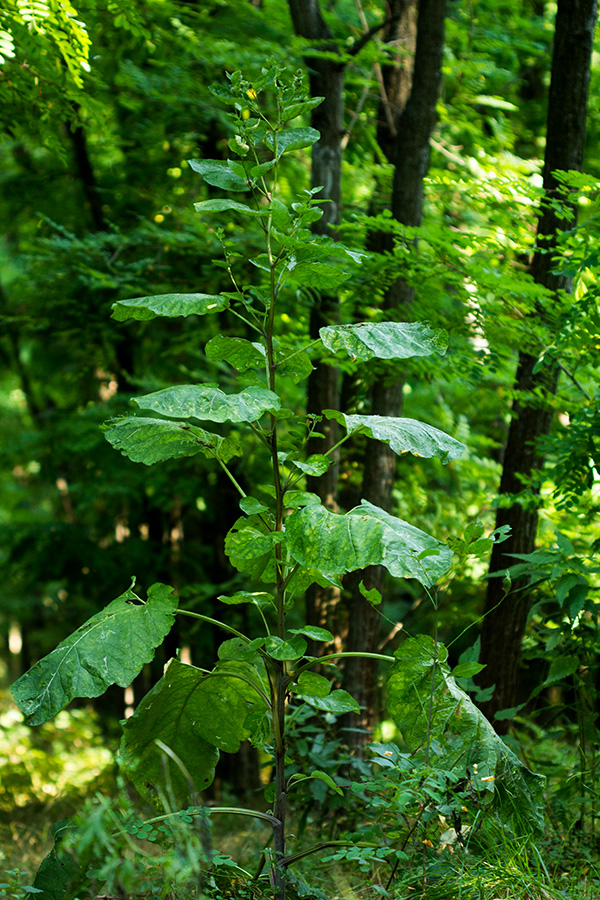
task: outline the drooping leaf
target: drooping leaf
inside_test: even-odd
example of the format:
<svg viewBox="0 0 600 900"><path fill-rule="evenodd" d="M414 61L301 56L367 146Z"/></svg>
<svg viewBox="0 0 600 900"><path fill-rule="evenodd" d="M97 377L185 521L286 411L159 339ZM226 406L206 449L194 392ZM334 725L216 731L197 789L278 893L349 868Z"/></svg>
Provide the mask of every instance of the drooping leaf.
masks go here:
<svg viewBox="0 0 600 900"><path fill-rule="evenodd" d="M413 419L381 416L370 416L352 415L331 411L329 414L346 427L349 434L358 432L388 444L395 453L400 454L409 452L416 456L428 458L438 457L444 464L461 456L466 449L465 445L434 427Z"/></svg>
<svg viewBox="0 0 600 900"><path fill-rule="evenodd" d="M225 543L225 551L231 562L238 571L246 572L254 578L261 578L268 582L274 580L275 572L273 553L275 546L284 539L284 533L268 531L264 522L257 516L252 516L247 518L243 517L236 521L226 536Z"/></svg>
<svg viewBox="0 0 600 900"><path fill-rule="evenodd" d="M112 306L112 317L118 321L133 319L142 321L154 319L156 317L186 317L190 315L203 315L220 311L227 308L230 300L222 296L199 293L187 294L179 294L175 293L116 301Z"/></svg>
<svg viewBox="0 0 600 900"><path fill-rule="evenodd" d="M343 515L332 512L324 507L313 505L294 511L286 520L286 542L290 556L302 564L315 566L336 574L342 574L382 563L395 577L417 578L425 585L432 585L450 566L452 554L446 545L409 524L392 516L364 500L361 505ZM424 558L419 558L424 553L429 554Z"/></svg>
<svg viewBox="0 0 600 900"><path fill-rule="evenodd" d="M148 598L145 603L130 589L90 619L47 656L40 660L13 685L11 689L16 703L26 716L28 724L35 725L45 722L66 706L74 697L98 697L113 683L126 688L153 657L155 648L159 646L172 626L178 600L171 587L163 584L153 584L148 591Z"/></svg>
<svg viewBox="0 0 600 900"><path fill-rule="evenodd" d="M33 885L35 893L29 892L27 896L39 900L64 900L68 897L74 896L78 887L85 879L85 867L81 866L76 859L61 846L65 838L71 833L77 831L77 826L71 819L62 819L54 824L51 830L51 834L54 839L54 845L52 849L42 862L36 874Z"/></svg>
<svg viewBox="0 0 600 900"><path fill-rule="evenodd" d="M237 394L227 394L217 387L204 385L177 385L132 400L141 410L147 410L170 418L208 420L215 422L253 422L260 418L265 412L280 409L280 399L275 393L263 387L251 385Z"/></svg>
<svg viewBox="0 0 600 900"><path fill-rule="evenodd" d="M224 361L240 372L252 368L265 369L265 350L261 344L236 337L230 337L220 334L214 337L206 344L205 351L208 358L215 362Z"/></svg>
<svg viewBox="0 0 600 900"><path fill-rule="evenodd" d="M388 710L401 732L408 747L415 750L424 747L428 740L436 746L431 756L433 763L444 770L454 770L467 777L467 766L473 771L473 764L478 763L475 790L495 792L503 815L516 827L543 829L543 779L526 768L495 732L491 725L469 698L456 684L449 672L446 649L426 634L406 640L395 653L397 661L390 669L387 680Z"/></svg>
<svg viewBox="0 0 600 900"><path fill-rule="evenodd" d="M361 360L376 358L388 359L395 358L408 358L418 356L428 356L436 352L443 355L447 347L447 333L442 330L435 330L425 323L383 322L385 323L362 323L353 325L327 326L321 328L319 334L324 345L333 352L344 350L351 356Z"/></svg>
<svg viewBox="0 0 600 900"><path fill-rule="evenodd" d="M241 192L250 190L252 184L248 182L242 164L231 160L225 161L189 159L188 164L192 169L200 174L208 184L233 192Z"/></svg>
<svg viewBox="0 0 600 900"><path fill-rule="evenodd" d="M219 595L216 599L228 605L237 605L250 603L261 607L262 608L274 605L274 599L272 595L265 592L258 592L238 591L234 594L229 596L225 595Z"/></svg>
<svg viewBox="0 0 600 900"><path fill-rule="evenodd" d="M187 423L170 421L145 417L124 417L108 423L103 428L106 439L132 461L149 465L169 459L192 456L199 452L209 458L218 458L224 462L241 453L241 448L235 436L224 438Z"/></svg>
<svg viewBox="0 0 600 900"><path fill-rule="evenodd" d="M312 454L305 460L292 459L291 463L307 475L320 476L326 472L333 461L330 457L320 454Z"/></svg>
<svg viewBox="0 0 600 900"><path fill-rule="evenodd" d="M157 790L166 793L165 772L168 773L175 800L182 807L190 804L190 787L181 768L158 747L155 740L160 740L171 749L190 775L197 793L204 790L212 783L219 752L214 745L203 738L198 724L199 716L206 715L205 698L197 692L204 676L199 670L171 659L162 678L144 698L131 717L124 722L120 754L122 767L142 795L149 799L157 799Z"/></svg>

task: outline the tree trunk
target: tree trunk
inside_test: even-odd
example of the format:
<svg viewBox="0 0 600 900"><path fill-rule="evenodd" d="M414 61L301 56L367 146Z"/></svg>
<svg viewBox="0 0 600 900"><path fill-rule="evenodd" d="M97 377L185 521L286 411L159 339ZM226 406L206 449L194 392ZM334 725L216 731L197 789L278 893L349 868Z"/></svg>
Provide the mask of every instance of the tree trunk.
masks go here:
<svg viewBox="0 0 600 900"><path fill-rule="evenodd" d="M598 0L558 0L548 109L544 185L547 201L557 196L558 183L554 177L555 170L582 170L591 55ZM522 641L531 602L526 581L515 582L509 594L503 599L502 578L494 577L488 581L482 637L481 660L486 666L478 680L482 687L496 686L492 698L480 707L491 720L497 711L515 706L518 701L518 675ZM536 446L540 437L548 433L552 420L551 403L528 400L540 388L547 396L555 393L558 379L558 369L543 368L534 374L536 358L520 351L515 383L518 399L513 405L499 494L506 498L519 493L544 462ZM496 526L511 525L511 537L493 548L489 574L501 572L513 564L512 553L531 553L535 547L538 516L536 502L527 504L517 500L510 507L497 509ZM573 226L573 218L568 222L546 201L538 217L538 239L531 266L531 272L536 283L554 293L573 290L571 279L552 272L554 251L561 229ZM509 720L494 723L499 734L507 732ZM534 495L540 492L534 483L531 488Z"/></svg>
<svg viewBox="0 0 600 900"><path fill-rule="evenodd" d="M406 65L403 57L403 77L388 78L388 85L396 91L384 99L387 109L379 120L378 137L383 151L395 162L391 206L394 218L408 227L421 225L423 209L423 182L429 166L429 141L435 122L435 111L439 91L444 38L445 0L420 0L418 12L414 63L410 93L406 101ZM347 579L350 590L347 647L353 651L376 652L379 643L380 617L378 610L366 602L358 589L362 580L367 589L375 588L382 594L385 583L385 569L381 566L373 566ZM355 715L347 715L344 720L349 745L357 752L361 752L372 737L374 719L377 665L372 659L352 658L346 662L343 685L359 702L361 713L357 723ZM396 456L386 444L372 440L368 445L364 460L362 497L389 512L392 506L392 493L396 469ZM372 387L371 414L397 417L402 414L403 378L383 379L382 374ZM388 318L406 318L414 299L414 288L399 277L386 292L384 307L390 314ZM390 30L393 40L410 41L414 31L413 4L398 0L390 8L397 16L395 28ZM389 235L375 235L375 243L383 250L389 249ZM402 25L406 29L403 36L399 30Z"/></svg>

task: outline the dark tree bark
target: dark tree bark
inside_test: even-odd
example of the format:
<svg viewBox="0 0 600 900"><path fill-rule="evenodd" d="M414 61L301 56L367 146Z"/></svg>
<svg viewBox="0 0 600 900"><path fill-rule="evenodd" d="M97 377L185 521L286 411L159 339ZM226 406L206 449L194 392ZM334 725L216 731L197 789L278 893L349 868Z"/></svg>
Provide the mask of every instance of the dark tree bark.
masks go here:
<svg viewBox="0 0 600 900"><path fill-rule="evenodd" d="M311 187L324 186L317 198L327 201L323 204L324 216L313 227L315 234L333 234L332 229L341 221L341 175L343 124L343 99L345 66L341 61L314 57L307 51L306 58L309 74L311 96L324 96L322 104L312 111L311 125L320 132L320 140L312 147ZM288 0L295 34L319 44L319 48L338 54L338 49L322 14L318 0ZM308 380L307 413L317 415L325 408L339 409L339 372L334 367L318 362ZM307 592L307 622L331 628L335 608L339 600L339 590L332 588L322 588L314 584ZM310 315L310 337L317 340L320 328L328 324L335 324L339 316L339 302L337 296L319 295L314 300ZM337 460L321 478L309 478L307 488L319 495L323 504L331 509L337 509L338 464ZM319 432L325 437L312 440L308 448L310 453L325 453L338 441L338 424L331 421L320 424Z"/></svg>
<svg viewBox="0 0 600 900"><path fill-rule="evenodd" d="M435 123L435 110L439 91L444 38L445 0L420 0L418 12L412 84L406 102L406 66L403 58L402 77L387 76L390 90L386 115L379 118L378 138L384 151L394 162L394 173L391 206L394 219L408 226L421 225L423 209L423 182L428 169L430 155L429 142ZM386 572L383 566L373 566L348 578L347 586L350 590L347 646L349 650L375 652L379 643L380 613L365 601L359 590L361 580L367 589L375 588L383 594ZM369 742L375 717L376 665L372 659L352 658L346 662L343 685L361 705L360 717L348 716L344 721L349 743L357 753ZM386 444L375 441L369 443L364 459L364 470L361 496L389 512L392 506L392 492L396 469L396 456ZM373 386L371 398L371 414L396 417L402 414L403 382L401 377L386 379L380 377ZM406 318L414 299L414 288L400 277L386 292L384 307L389 313L389 318ZM414 18L411 14L414 5L403 0L397 0L390 8L397 14L389 34L393 40L401 39L400 26L405 28L404 41L410 41ZM372 247L384 251L389 249L389 235L376 235Z"/></svg>
<svg viewBox="0 0 600 900"><path fill-rule="evenodd" d="M548 105L544 184L547 201L557 196L558 184L554 176L556 170L581 170L583 161L591 53L597 12L597 0L559 0L556 19L551 81ZM480 707L491 720L497 711L515 706L518 701L518 676L522 641L531 602L526 581L515 582L509 594L503 599L502 578L488 580L482 636L481 661L487 665L478 679L481 687L496 686L492 699ZM500 493L505 499L519 493L544 462L537 447L540 436L547 434L552 423L552 408L549 402L527 400L537 388L547 395L556 392L558 369L533 372L537 358L521 351L514 386L520 399L513 404L511 421L505 451ZM538 217L538 239L531 265L531 272L535 281L553 293L573 290L569 277L552 272L554 253L560 231L573 225L573 220L566 221L545 201ZM497 512L496 526L511 525L511 538L493 549L489 574L499 573L513 564L512 553L531 553L535 547L538 516L537 509L518 501ZM507 733L509 720L494 723L498 733Z"/></svg>

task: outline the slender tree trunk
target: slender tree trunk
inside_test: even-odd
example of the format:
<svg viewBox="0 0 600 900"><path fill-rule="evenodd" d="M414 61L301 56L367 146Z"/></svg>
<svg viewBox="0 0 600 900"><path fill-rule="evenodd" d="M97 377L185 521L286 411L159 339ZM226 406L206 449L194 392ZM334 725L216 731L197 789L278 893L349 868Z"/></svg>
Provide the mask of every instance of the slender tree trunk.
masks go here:
<svg viewBox="0 0 600 900"><path fill-rule="evenodd" d="M547 201L557 196L558 183L554 177L555 170L582 170L591 55L598 0L559 0L556 19L551 81L548 106L544 185ZM497 711L515 706L518 701L518 675L522 641L531 601L526 582L515 582L508 596L503 598L502 578L488 580L482 638L481 661L487 665L478 680L482 687L496 685L492 699L481 706L483 711L491 720ZM552 423L552 408L549 402L528 399L541 389L545 396L555 394L559 370L544 368L534 374L536 357L520 352L514 389L521 398L513 404L512 417L505 451L500 493L505 499L519 493L544 462L537 448L540 436L547 434ZM533 552L535 545L538 517L537 506L517 501L507 508L498 508L496 526L511 525L511 538L493 549L489 572L491 576L515 563L509 554ZM538 240L531 267L534 280L552 292L572 291L571 278L553 273L553 255L561 229L573 226L573 220L567 221L548 202L544 202L538 220ZM505 733L510 723L506 720L495 723L497 732ZM538 495L539 489L533 484L531 490ZM577 208L573 205L571 209L575 217Z"/></svg>
<svg viewBox="0 0 600 900"><path fill-rule="evenodd" d="M323 203L324 216L313 227L314 233L334 235L333 228L341 221L341 175L343 124L343 101L345 65L337 59L325 59L310 56L308 51L306 58L309 74L311 95L324 97L323 103L312 111L311 125L320 132L320 140L313 145L311 179L312 187L323 186L318 198L327 202ZM308 40L315 41L337 56L339 52L328 27L323 18L318 0L288 0L295 33ZM318 361L308 380L307 413L317 415L324 409L339 409L339 374L337 368ZM307 592L307 622L332 628L340 590L313 585ZM321 326L337 323L339 317L339 301L337 296L317 295L314 300L310 315L310 337L317 340ZM323 504L331 509L337 509L338 467L337 460L321 478L308 478L308 490L318 494ZM336 444L338 437L337 422L322 422L318 430L324 437L312 439L308 448L310 453L324 453Z"/></svg>
<svg viewBox="0 0 600 900"><path fill-rule="evenodd" d="M445 0L419 0L412 84L407 100L406 66L404 57L401 74L396 78L388 77L388 86L395 91L384 99L387 107L379 118L378 138L385 153L395 163L391 207L394 218L408 227L421 225L423 209L423 183L429 164L429 142L435 123L435 110L439 91L444 40ZM347 579L350 590L347 645L349 650L375 652L379 643L380 619L378 610L367 603L359 592L361 580L367 589L375 588L383 594L386 570L381 566L373 566ZM362 710L357 723L355 716L347 716L344 721L349 743L357 753L370 741L375 716L376 666L372 659L352 658L346 662L343 685L359 702ZM390 512L396 468L396 456L385 443L369 442L364 461L362 497ZM371 414L396 417L402 414L403 379L399 376L394 379L380 377L372 387ZM414 288L400 277L388 289L383 303L391 318L407 318L414 299ZM414 5L403 0L396 0L391 9L396 15L390 39L409 42L414 32ZM376 244L382 251L389 250L389 235L374 236Z"/></svg>

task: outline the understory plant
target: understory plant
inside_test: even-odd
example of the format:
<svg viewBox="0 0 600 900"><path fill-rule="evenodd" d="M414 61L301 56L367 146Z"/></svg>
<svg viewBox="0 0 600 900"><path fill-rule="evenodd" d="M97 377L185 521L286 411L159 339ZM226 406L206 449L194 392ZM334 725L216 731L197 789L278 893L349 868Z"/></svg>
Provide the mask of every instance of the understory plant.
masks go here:
<svg viewBox="0 0 600 900"><path fill-rule="evenodd" d="M190 164L209 187L210 197L195 204L200 216L226 217L227 231L215 225L224 256L215 262L227 283L220 294L167 294L116 301L112 316L118 321L226 314L239 322L242 335L218 332L205 346L206 358L234 390L226 393L217 383L181 384L134 398L136 413L106 423L105 438L133 462L148 465L201 453L227 474L239 494L240 515L227 534L224 549L243 587L219 598L224 607L222 620L180 606L174 588L164 584L148 585L145 600L135 582L12 685L13 696L32 726L48 721L76 697L97 697L113 684L128 686L162 643L179 615L224 631L215 666L205 668L171 658L162 677L124 723L120 755L122 773L164 814L127 830L130 842L166 834L155 825L183 815L203 821L217 813L256 817L272 827L268 872L272 895L279 900L298 888L292 865L324 845L290 853L287 836L288 801L299 782L317 778L332 792L340 788L326 771L310 768L288 755L288 724L304 705L335 715L359 711L356 701L327 677L327 665L354 654L341 650L316 658L307 654L308 641L332 642L332 633L309 624L289 628L290 613L300 621L304 593L310 584L339 587L345 573L383 564L394 577L420 580L435 606L435 585L451 568L453 553L448 545L366 501L344 513L330 510L305 488L305 476L319 476L333 464L336 450L308 455L306 447L319 422L297 408L298 386L310 373L315 353L358 362L444 354L448 336L424 323L379 321L327 325L313 343L290 336L283 317L302 292L339 292L361 263L361 254L310 229L322 215L318 187L298 192L290 201L282 175L290 156L320 140L315 129L291 124L321 102L307 97L301 76L268 64L253 84L237 73L212 93L229 108L234 129L227 160L190 160ZM405 640L394 655L366 654L387 664L387 711L398 727L403 747L375 745L376 771L389 769L386 786L358 782L353 792L381 800L388 816L381 829L355 835L330 851L348 859L382 860L393 867L406 859L406 832L391 820L418 815L424 822L447 812L448 822L471 794L478 799L474 819L492 806L506 822L540 825L540 779L521 765L450 674L446 650L435 637L423 635ZM273 775L267 788L270 810L205 807L200 796L213 780L220 751L234 754L245 740L270 755ZM336 418L346 431L340 443L357 434L386 443L397 453L451 460L460 457L464 445L431 425L411 419L361 415L331 410L322 415ZM35 888L54 900L68 895L89 876L89 866L64 867L59 847L73 827L57 827L57 847L39 871ZM258 610L263 630L259 637L248 636L229 624L226 609L245 603ZM242 257L231 235L252 224L263 245L248 258ZM235 475L251 441L258 472L271 471L267 484L244 467L244 479ZM476 525L458 548L467 552L488 539ZM470 677L478 668L464 663L457 676Z"/></svg>

